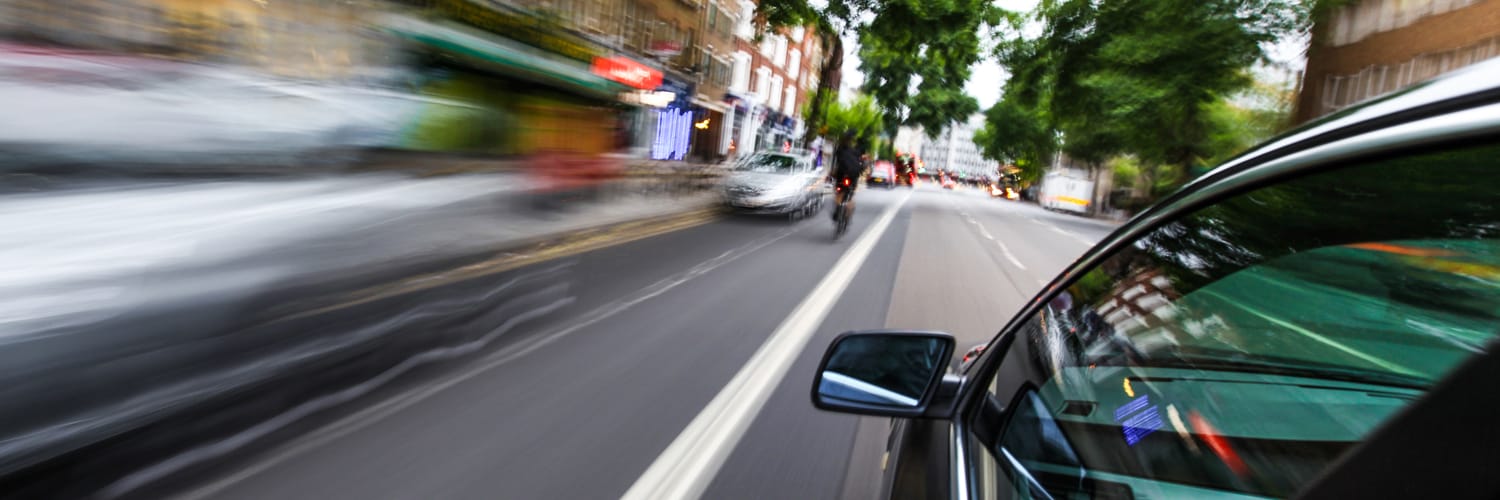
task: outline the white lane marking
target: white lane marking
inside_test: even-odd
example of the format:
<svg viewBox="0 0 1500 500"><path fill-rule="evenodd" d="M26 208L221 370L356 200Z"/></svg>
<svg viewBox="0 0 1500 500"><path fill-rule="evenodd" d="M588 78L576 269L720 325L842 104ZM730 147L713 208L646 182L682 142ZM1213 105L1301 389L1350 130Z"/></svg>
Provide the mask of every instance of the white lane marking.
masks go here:
<svg viewBox="0 0 1500 500"><path fill-rule="evenodd" d="M1028 269L1008 248L1002 241L997 239L991 235L983 225L973 218L967 219L975 225L982 236L987 239L995 242L999 247L1005 257L1014 265L1023 270ZM966 213L964 217L969 217Z"/></svg>
<svg viewBox="0 0 1500 500"><path fill-rule="evenodd" d="M614 301L586 314L577 322L557 331L538 336L490 355L471 368L452 377L429 385L417 387L323 426L304 435L284 447L269 453L263 459L245 466L234 473L175 497L181 499L197 499L208 498L242 481L340 438L376 423L389 416L429 398L443 391L555 342L577 331L607 319L632 307L669 291L692 279L728 264L784 238L795 232L794 228L778 233L769 238L733 249L706 261L686 271L657 282L640 290L631 298Z"/></svg>
<svg viewBox="0 0 1500 500"><path fill-rule="evenodd" d="M1005 257L1015 266L1023 270L1027 269L1025 265L1013 254L1003 242L999 240L994 240L999 247Z"/></svg>
<svg viewBox="0 0 1500 500"><path fill-rule="evenodd" d="M700 497L768 399L862 265L901 207L910 198L909 194L889 208L847 251L824 278L782 323L742 368L647 469L623 496L623 500L688 500Z"/></svg>
<svg viewBox="0 0 1500 500"><path fill-rule="evenodd" d="M1073 232L1062 229L1059 227L1036 218L1028 218L1031 220L1046 227L1048 229L1088 245L1093 245L1097 242Z"/></svg>

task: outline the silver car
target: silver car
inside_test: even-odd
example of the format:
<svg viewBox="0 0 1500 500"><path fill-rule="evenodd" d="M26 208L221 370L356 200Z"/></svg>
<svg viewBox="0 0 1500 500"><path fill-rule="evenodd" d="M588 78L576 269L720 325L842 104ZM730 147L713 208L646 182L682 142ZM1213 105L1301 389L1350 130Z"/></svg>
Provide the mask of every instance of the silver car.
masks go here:
<svg viewBox="0 0 1500 500"><path fill-rule="evenodd" d="M813 214L820 209L827 190L822 172L815 168L810 156L781 153L756 153L736 163L724 182L724 202L730 208L739 212L783 215L793 220Z"/></svg>

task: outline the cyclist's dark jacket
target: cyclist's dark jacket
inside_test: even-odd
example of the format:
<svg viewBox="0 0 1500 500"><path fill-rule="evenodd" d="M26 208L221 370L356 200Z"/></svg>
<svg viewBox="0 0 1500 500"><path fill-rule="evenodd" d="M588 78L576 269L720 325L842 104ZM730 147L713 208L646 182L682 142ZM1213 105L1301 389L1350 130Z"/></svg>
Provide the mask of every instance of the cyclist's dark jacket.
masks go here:
<svg viewBox="0 0 1500 500"><path fill-rule="evenodd" d="M864 167L862 160L863 151L856 147L852 146L839 146L835 153L835 162L833 174L835 178L848 178L853 179L857 178L862 174Z"/></svg>

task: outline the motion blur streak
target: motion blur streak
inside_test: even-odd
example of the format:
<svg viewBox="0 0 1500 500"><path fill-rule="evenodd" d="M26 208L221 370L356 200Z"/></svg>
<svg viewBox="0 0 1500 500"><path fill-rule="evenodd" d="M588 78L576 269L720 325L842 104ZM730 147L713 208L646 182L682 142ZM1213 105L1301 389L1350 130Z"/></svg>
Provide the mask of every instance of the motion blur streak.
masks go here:
<svg viewBox="0 0 1500 500"><path fill-rule="evenodd" d="M116 497L196 463L230 453L289 424L314 413L351 401L380 387L420 365L455 358L478 351L519 324L553 312L571 303L573 299L564 297L536 308L512 315L491 332L483 337L463 344L435 349L417 354L371 379L358 385L301 404L284 413L224 440L185 453L131 475L109 486L101 493L106 497ZM463 307L445 311L436 310L419 313L423 316L458 313ZM545 295L565 286L559 285L537 293Z"/></svg>
<svg viewBox="0 0 1500 500"><path fill-rule="evenodd" d="M855 241L872 264L843 266L844 288L819 298L823 312L800 323L796 348L782 346L775 368L797 385L804 345L817 345L825 330L882 326L893 289L910 305L954 293L925 287L961 282L963 315L942 304L901 307L937 317L891 317L976 338L993 333L997 318L1084 248L1054 223L1097 237L1106 226L964 191L862 192L850 239L833 242L823 216L836 186L825 178L834 146L810 95L840 87L831 38L813 26L782 34L784 62L736 58L744 32L755 32L755 3L630 0L0 0L0 402L0 496L20 498L161 498L175 495L260 498L617 497L720 390ZM781 438L843 452L843 424L784 401L776 377L753 389L756 408L735 418L736 441L712 450L715 467L695 477L692 488L708 497L747 496L734 475L757 468L733 465ZM821 497L833 474L752 497ZM901 170L884 170L884 185L915 188L918 159ZM783 417L813 424L766 437L754 426ZM804 470L845 467L846 456L803 460ZM753 93L731 75L762 65ZM940 245L903 246L908 227ZM966 226L940 207L943 203L973 213ZM350 442L395 447L355 450Z"/></svg>

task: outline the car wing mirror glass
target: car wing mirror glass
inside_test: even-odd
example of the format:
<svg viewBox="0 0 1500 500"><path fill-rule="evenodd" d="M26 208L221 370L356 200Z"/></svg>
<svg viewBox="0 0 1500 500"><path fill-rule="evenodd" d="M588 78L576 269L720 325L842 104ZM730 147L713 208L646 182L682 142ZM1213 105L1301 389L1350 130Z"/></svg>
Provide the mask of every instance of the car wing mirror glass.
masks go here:
<svg viewBox="0 0 1500 500"><path fill-rule="evenodd" d="M850 413L887 416L921 416L931 402L942 377L947 370L954 347L954 339L948 334L932 332L863 331L845 333L836 338L826 353L815 377L812 394L814 405L821 409Z"/></svg>

